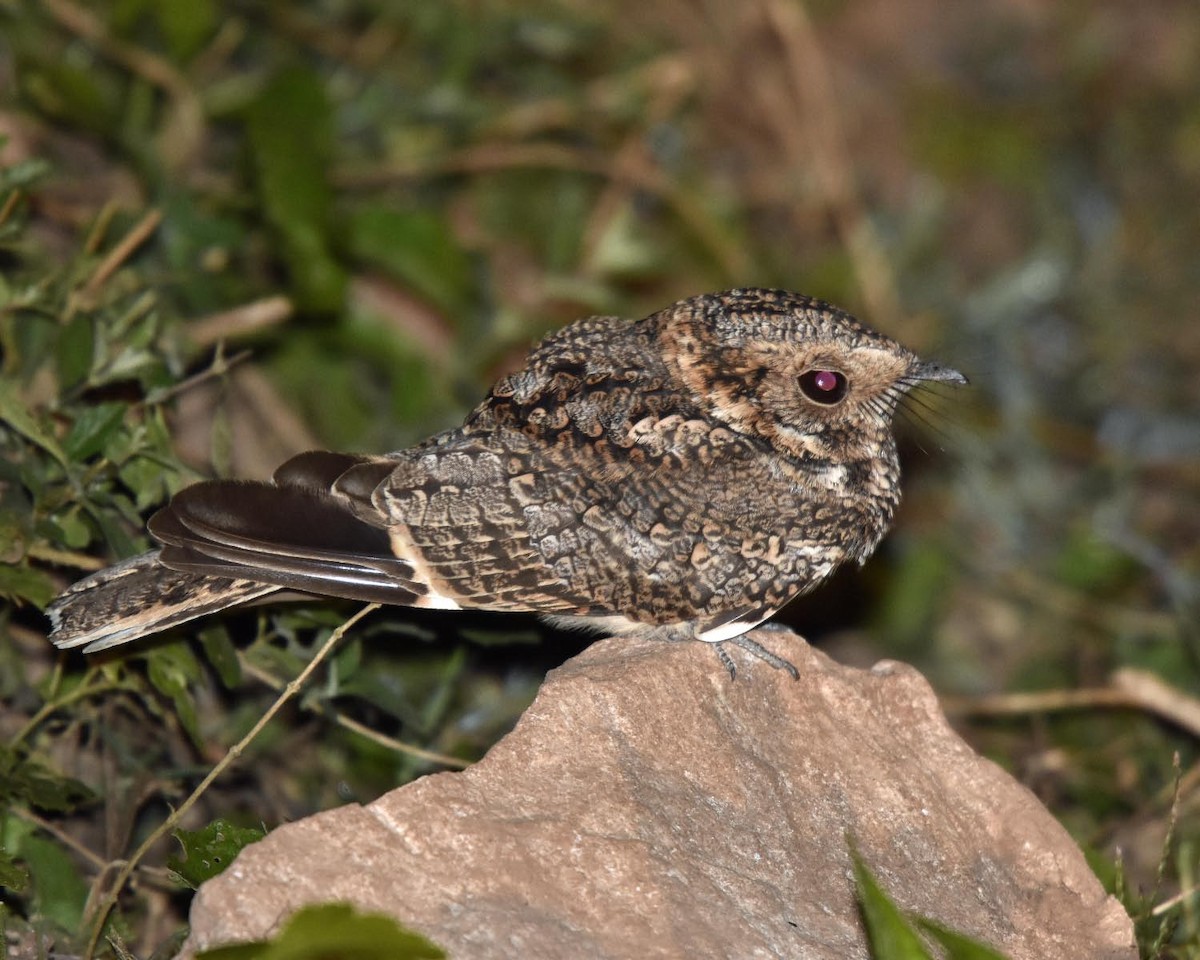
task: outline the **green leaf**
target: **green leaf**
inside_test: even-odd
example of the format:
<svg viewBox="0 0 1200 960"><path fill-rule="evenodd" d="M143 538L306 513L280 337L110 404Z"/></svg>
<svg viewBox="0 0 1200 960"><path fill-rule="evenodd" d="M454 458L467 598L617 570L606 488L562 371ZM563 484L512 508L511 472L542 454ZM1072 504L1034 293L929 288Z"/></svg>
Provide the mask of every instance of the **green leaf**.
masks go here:
<svg viewBox="0 0 1200 960"><path fill-rule="evenodd" d="M358 446L360 437L378 415L378 409L367 403L363 395L368 378L364 377L363 364L346 355L342 345L323 335L289 339L280 349L272 364L272 373L277 381L283 383L306 420L312 424L322 439L337 446ZM312 390L312 383L321 383L320 392Z"/></svg>
<svg viewBox="0 0 1200 960"><path fill-rule="evenodd" d="M357 673L362 663L363 657L363 646L361 638L357 636L352 638L340 648L330 661L329 678L327 685L329 696L337 696L340 692L341 684L347 681Z"/></svg>
<svg viewBox="0 0 1200 960"><path fill-rule="evenodd" d="M882 889L856 851L851 850L857 893L869 941L873 960L934 960L914 928Z"/></svg>
<svg viewBox="0 0 1200 960"><path fill-rule="evenodd" d="M33 887L33 900L37 912L64 930L74 932L82 928L83 915L89 888L81 872L64 847L55 842L35 835L21 837L13 852L26 864Z"/></svg>
<svg viewBox="0 0 1200 960"><path fill-rule="evenodd" d="M47 51L39 51L39 62L28 64L23 72L22 84L30 99L45 112L57 118L104 136L110 136L120 125L121 111L121 86L110 71L99 69L94 60L85 64L68 57L55 56Z"/></svg>
<svg viewBox="0 0 1200 960"><path fill-rule="evenodd" d="M104 450L112 438L122 427L126 406L120 403L104 403L84 408L76 418L63 444L65 453L75 462L83 461Z"/></svg>
<svg viewBox="0 0 1200 960"><path fill-rule="evenodd" d="M301 307L325 313L337 310L342 304L346 277L330 252L329 237L332 194L325 177L332 158L332 114L320 80L312 71L296 67L281 71L264 89L247 114L247 131L265 213L281 238L284 256Z"/></svg>
<svg viewBox="0 0 1200 960"><path fill-rule="evenodd" d="M898 657L917 657L927 642L932 624L947 595L947 586L954 572L951 551L935 540L912 540L904 544L903 562L897 564L879 608L879 618L888 638L890 651Z"/></svg>
<svg viewBox="0 0 1200 960"><path fill-rule="evenodd" d="M445 310L448 316L456 316L466 309L471 289L472 267L470 259L460 246L443 218L425 212L407 211L374 206L356 211L349 221L350 246L355 256L369 263L376 264L422 296Z"/></svg>
<svg viewBox="0 0 1200 960"><path fill-rule="evenodd" d="M137 512L125 497L118 495L113 495L103 509L94 504L85 504L102 537L108 544L113 555L120 557L131 556L145 548L130 536L126 529L126 523L138 521ZM121 522L123 513L126 522Z"/></svg>
<svg viewBox="0 0 1200 960"><path fill-rule="evenodd" d="M611 219L601 234L590 263L591 270L602 276L616 276L633 277L650 275L662 266L662 259L652 238L645 235L641 218L636 214L634 202L625 202Z"/></svg>
<svg viewBox="0 0 1200 960"><path fill-rule="evenodd" d="M1034 115L1010 106L987 106L974 99L967 105L957 92L949 94L939 88L916 92L908 132L912 149L918 160L950 184L987 177L1014 187L1024 187L1045 177L1048 163L1049 141Z"/></svg>
<svg viewBox="0 0 1200 960"><path fill-rule="evenodd" d="M29 602L41 609L45 608L58 592L57 586L47 574L22 562L17 564L0 564L0 595L12 602Z"/></svg>
<svg viewBox="0 0 1200 960"><path fill-rule="evenodd" d="M5 197L8 191L17 188L26 188L34 185L52 174L53 168L49 161L43 158L36 157L17 162L0 169L0 191L4 191ZM7 136L0 141L0 143L7 142Z"/></svg>
<svg viewBox="0 0 1200 960"><path fill-rule="evenodd" d="M179 829L173 834L183 848L183 858L168 856L168 867L177 874L182 881L192 888L197 888L204 882L221 873L232 861L243 848L261 839L266 833L265 829L254 827L239 827L224 819L218 818L200 830L194 831Z"/></svg>
<svg viewBox="0 0 1200 960"><path fill-rule="evenodd" d="M191 685L199 681L201 674L200 664L184 641L177 642L156 647L145 654L150 682L158 691L171 700L176 715L184 729L195 744L200 747L203 742L199 729L195 703L191 691Z"/></svg>
<svg viewBox="0 0 1200 960"><path fill-rule="evenodd" d="M1098 538L1089 530L1075 531L1065 542L1056 563L1056 572L1060 580L1068 586L1080 591L1099 596L1110 595L1136 574L1136 565L1130 556L1113 545Z"/></svg>
<svg viewBox="0 0 1200 960"><path fill-rule="evenodd" d="M215 670L223 686L227 689L234 689L240 685L242 675L236 648L230 639L228 633L223 626L218 625L205 628L199 632L199 639L206 658Z"/></svg>
<svg viewBox="0 0 1200 960"><path fill-rule="evenodd" d="M480 178L475 188L481 216L488 228L510 237L518 236L529 245L551 273L569 274L575 271L588 221L594 210L596 186L591 179L573 171L545 171L513 170L490 178Z"/></svg>
<svg viewBox="0 0 1200 960"><path fill-rule="evenodd" d="M293 915L276 938L271 941L217 948L198 954L199 960L328 960L335 957L339 960L440 960L447 956L446 952L423 936L405 928L389 917L377 914L362 914L345 904L330 904L304 908Z"/></svg>
<svg viewBox="0 0 1200 960"><path fill-rule="evenodd" d="M0 746L0 805L19 803L45 811L64 813L71 812L82 806L93 802L97 798L91 789L76 779L54 772L36 760L24 757L6 747Z"/></svg>
<svg viewBox="0 0 1200 960"><path fill-rule="evenodd" d="M29 888L30 878L27 869L20 865L7 850L0 848L0 888L6 889L16 893L22 893Z"/></svg>
<svg viewBox="0 0 1200 960"><path fill-rule="evenodd" d="M933 955L926 947L917 931L917 927L938 942L944 949L944 960L1008 960L1005 956L992 948L964 935L952 931L933 921L919 917L911 923L886 894L856 851L851 850L859 902L871 947L872 960L933 960Z"/></svg>
<svg viewBox="0 0 1200 960"><path fill-rule="evenodd" d="M1005 955L978 941L950 930L931 920L920 918L917 922L921 929L935 939L945 950L945 960L1007 960Z"/></svg>
<svg viewBox="0 0 1200 960"><path fill-rule="evenodd" d="M59 538L63 544L72 549L80 549L86 546L92 539L92 530L84 518L82 508L77 504L72 506L63 513L50 518L50 521L57 530Z"/></svg>
<svg viewBox="0 0 1200 960"><path fill-rule="evenodd" d="M163 502L169 497L170 492L167 486L167 474L158 458L143 456L135 456L122 465L118 471L118 475L123 483L134 492L136 499L136 509L140 511Z"/></svg>
<svg viewBox="0 0 1200 960"><path fill-rule="evenodd" d="M10 380L0 380L0 422L6 422L10 427L47 452L67 470L69 466L68 458L56 439L36 418L23 398L19 395L16 384Z"/></svg>
<svg viewBox="0 0 1200 960"><path fill-rule="evenodd" d="M244 655L252 665L277 677L289 679L299 674L308 661L290 650L260 640L246 649Z"/></svg>
<svg viewBox="0 0 1200 960"><path fill-rule="evenodd" d="M186 3L181 3L176 0L157 0L153 5L154 13L162 29L173 57L179 61L185 61L198 51L215 30L217 23L217 12L212 0L190 0Z"/></svg>
<svg viewBox="0 0 1200 960"><path fill-rule="evenodd" d="M536 646L545 641L545 633L535 628L517 630L501 625L494 628L479 627L459 628L456 633L465 640L482 647L510 646L519 645Z"/></svg>
<svg viewBox="0 0 1200 960"><path fill-rule="evenodd" d="M13 462L0 462L0 563L17 563L25 556L33 518L32 504L21 484L20 473Z"/></svg>
<svg viewBox="0 0 1200 960"><path fill-rule="evenodd" d="M74 315L60 331L55 351L59 378L64 388L71 388L84 382L90 374L94 361L95 339L95 322L92 316L84 312L79 312Z"/></svg>
<svg viewBox="0 0 1200 960"><path fill-rule="evenodd" d="M458 682L467 666L467 649L459 644L446 660L437 682L421 711L422 718L421 729L425 732L432 733L442 724L451 706L458 689Z"/></svg>

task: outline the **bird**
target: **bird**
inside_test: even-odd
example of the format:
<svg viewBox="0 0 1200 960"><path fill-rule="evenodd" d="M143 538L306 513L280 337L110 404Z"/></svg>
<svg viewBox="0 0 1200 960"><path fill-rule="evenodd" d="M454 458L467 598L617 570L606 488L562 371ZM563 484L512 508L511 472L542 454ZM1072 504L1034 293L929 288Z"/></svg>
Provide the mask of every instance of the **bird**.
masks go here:
<svg viewBox="0 0 1200 960"><path fill-rule="evenodd" d="M961 372L918 355L826 301L777 289L740 288L683 299L638 321L595 315L567 325L535 345L521 368L499 380L461 425L401 451L376 456L311 450L286 460L268 481L209 479L180 490L147 523L158 548L92 574L64 590L47 608L54 645L99 652L231 607L296 593L449 611L481 610L534 613L558 626L601 634L709 643L733 677L730 643L796 676L793 664L747 635L796 597L815 588L845 562L865 563L888 530L900 499L900 470L892 420L906 393L927 383L966 384Z"/></svg>

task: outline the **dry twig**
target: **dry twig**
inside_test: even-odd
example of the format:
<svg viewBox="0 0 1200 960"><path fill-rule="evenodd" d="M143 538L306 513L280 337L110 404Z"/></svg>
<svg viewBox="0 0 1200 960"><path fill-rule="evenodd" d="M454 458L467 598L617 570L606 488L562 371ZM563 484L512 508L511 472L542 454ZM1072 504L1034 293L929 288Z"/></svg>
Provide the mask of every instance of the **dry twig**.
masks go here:
<svg viewBox="0 0 1200 960"><path fill-rule="evenodd" d="M1020 715L1095 708L1118 708L1137 709L1157 716L1200 738L1200 701L1165 682L1148 671L1124 668L1114 672L1108 687L1072 690L1053 690L1023 693L1008 693L974 697L945 696L941 701L945 713L962 716L989 716Z"/></svg>
<svg viewBox="0 0 1200 960"><path fill-rule="evenodd" d="M350 628L368 614L379 608L380 604L371 602L340 625L330 636L300 673L285 688L242 739L235 743L189 795L145 840L121 867L93 914L91 934L85 950L85 960L91 960L94 956L108 918L126 884L141 861L153 846L173 830L218 777L236 761L286 703L291 700Z"/></svg>
<svg viewBox="0 0 1200 960"><path fill-rule="evenodd" d="M418 747L388 736L342 714L328 704L320 702L304 703L305 708L336 723L343 728L362 736L387 749L422 760L449 767L461 769L471 765L466 760ZM244 655L239 655L239 662L243 671L265 685L275 690L284 688L284 680L250 662Z"/></svg>

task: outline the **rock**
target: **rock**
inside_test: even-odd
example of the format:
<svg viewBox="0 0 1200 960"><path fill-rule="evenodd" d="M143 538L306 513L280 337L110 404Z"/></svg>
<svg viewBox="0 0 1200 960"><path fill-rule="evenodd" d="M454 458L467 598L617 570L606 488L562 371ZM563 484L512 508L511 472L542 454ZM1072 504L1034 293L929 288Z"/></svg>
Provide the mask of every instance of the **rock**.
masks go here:
<svg viewBox="0 0 1200 960"><path fill-rule="evenodd" d="M1014 960L1136 960L1131 922L1115 899L1106 895L1067 833L1023 786L966 746L949 728L926 681L909 667L885 661L868 672L840 666L787 633L759 633L759 640L794 660L800 681L736 651L737 680L701 645L603 640L552 673L519 724L480 763L463 772L428 775L365 806L349 805L277 828L200 889L193 904L185 957L202 948L267 937L301 905L338 900L394 916L461 958L785 957L839 960L869 956L853 890L847 836L899 906L994 945Z"/></svg>

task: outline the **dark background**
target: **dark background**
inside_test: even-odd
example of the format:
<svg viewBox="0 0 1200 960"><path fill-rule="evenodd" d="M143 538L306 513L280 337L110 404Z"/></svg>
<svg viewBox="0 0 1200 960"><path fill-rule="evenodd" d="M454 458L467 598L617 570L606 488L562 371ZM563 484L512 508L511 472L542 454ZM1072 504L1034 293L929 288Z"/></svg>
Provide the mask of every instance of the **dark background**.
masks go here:
<svg viewBox="0 0 1200 960"><path fill-rule="evenodd" d="M171 491L203 474L263 477L286 455L315 446L376 452L401 447L455 423L541 334L589 312L640 316L685 295L737 285L784 286L832 300L915 349L963 369L974 386L918 396L900 423L908 493L894 532L864 571L848 571L783 617L842 662L911 661L931 679L964 737L1028 784L1058 815L1141 920L1144 953L1184 957L1196 951L1197 721L1200 642L1200 8L1194 2L880 1L433 2L0 1L0 162L7 205L0 212L1 538L0 700L5 906L17 948L80 928L88 895L260 713L350 607L242 613L105 661L53 655L37 608L89 566L141 548L141 518ZM399 613L377 614L187 818L192 830L218 817L265 828L347 800L365 800L434 767L336 725L329 712L463 761L477 758L529 702L543 673L585 642L519 619ZM160 845L120 904L114 923L139 957L180 927L188 899L160 867L177 846ZM1149 914L1183 888L1183 903Z"/></svg>

